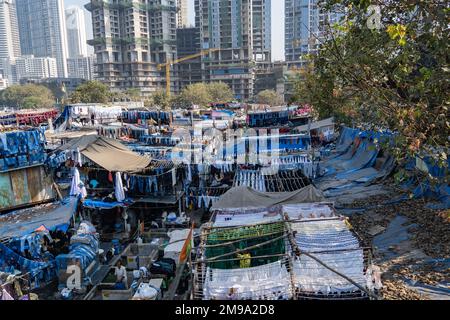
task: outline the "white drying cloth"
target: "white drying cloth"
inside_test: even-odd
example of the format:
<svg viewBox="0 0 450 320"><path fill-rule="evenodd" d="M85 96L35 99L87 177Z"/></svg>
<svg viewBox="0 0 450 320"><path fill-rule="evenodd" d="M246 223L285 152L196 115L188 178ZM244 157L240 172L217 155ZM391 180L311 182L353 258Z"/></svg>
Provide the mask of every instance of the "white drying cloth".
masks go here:
<svg viewBox="0 0 450 320"><path fill-rule="evenodd" d="M72 196L76 196L81 195L82 198L85 198L87 196L87 192L83 182L81 181L79 172L77 168L75 167L73 171L73 175L71 185L70 195Z"/></svg>
<svg viewBox="0 0 450 320"><path fill-rule="evenodd" d="M275 215L267 213L269 212L267 211L263 212L253 213L235 214L231 214L223 213L216 215L214 223L214 227L220 227L243 226L251 226L256 225L262 223L268 223L272 222L281 221L282 217L278 214Z"/></svg>
<svg viewBox="0 0 450 320"><path fill-rule="evenodd" d="M81 168L82 164L82 159L80 149L77 147L75 154L75 158L74 161L75 165L79 165Z"/></svg>
<svg viewBox="0 0 450 320"><path fill-rule="evenodd" d="M314 260L304 255L294 262L293 269L296 281L296 285L301 291L311 293L333 294L337 294L345 292L354 292L359 290L357 287L335 273L325 268ZM364 272L364 260L362 250L347 251L333 253L321 254L315 254L313 255L329 266L350 278L365 288L367 281Z"/></svg>
<svg viewBox="0 0 450 320"><path fill-rule="evenodd" d="M307 203L303 204L290 204L282 206L283 213L287 213L290 219L299 219L310 218L333 217L334 215L332 208L328 204Z"/></svg>
<svg viewBox="0 0 450 320"><path fill-rule="evenodd" d="M309 252L332 268L352 279L365 288L367 282L364 270L364 256L363 251L360 247L357 239L348 228L344 221L340 220L319 220L292 224L292 229L298 232L296 236L296 241L301 251ZM294 261L293 268L297 286L301 292L311 293L332 294L337 294L349 292L355 292L359 290L357 287L335 273L327 269L314 260L302 254L299 258Z"/></svg>
<svg viewBox="0 0 450 320"><path fill-rule="evenodd" d="M205 300L216 299L230 299L228 295L232 287L236 290L233 299L239 300L250 299L255 300L260 299L275 300L280 298L287 299L291 298L291 284L289 274L285 266L281 261L256 267L240 269L216 269L208 268L205 276L204 293Z"/></svg>
<svg viewBox="0 0 450 320"><path fill-rule="evenodd" d="M119 202L123 202L121 201L125 200L125 194L124 190L121 176L120 172L116 172L115 179L115 194L116 200Z"/></svg>

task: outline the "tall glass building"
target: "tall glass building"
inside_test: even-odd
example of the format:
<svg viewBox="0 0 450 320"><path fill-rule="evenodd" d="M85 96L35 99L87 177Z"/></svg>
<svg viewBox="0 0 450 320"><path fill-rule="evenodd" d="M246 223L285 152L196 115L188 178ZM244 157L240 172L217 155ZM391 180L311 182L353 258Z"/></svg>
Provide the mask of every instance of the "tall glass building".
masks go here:
<svg viewBox="0 0 450 320"><path fill-rule="evenodd" d="M255 69L258 63L270 63L271 59L271 0L195 0L196 27L199 28L201 49L217 48L222 49L202 58L203 81L219 81L227 83L234 93L236 99L248 100L254 97Z"/></svg>
<svg viewBox="0 0 450 320"><path fill-rule="evenodd" d="M87 46L86 29L85 31L86 25L84 11L80 7L74 6L69 6L65 11L66 25L67 31L68 53L68 57L73 58L79 57L81 56L86 57L88 53Z"/></svg>
<svg viewBox="0 0 450 320"><path fill-rule="evenodd" d="M67 63L68 51L66 29L65 17L63 0L16 0L16 4L20 39L22 54L27 55L33 55L36 57L48 57L55 58L57 62L58 77L67 77L68 73L67 68Z"/></svg>
<svg viewBox="0 0 450 320"><path fill-rule="evenodd" d="M340 21L344 16L343 11L326 11L318 6L319 0L285 0L285 59L290 67L300 67L305 64L306 55L316 53L321 43L326 40L328 27Z"/></svg>

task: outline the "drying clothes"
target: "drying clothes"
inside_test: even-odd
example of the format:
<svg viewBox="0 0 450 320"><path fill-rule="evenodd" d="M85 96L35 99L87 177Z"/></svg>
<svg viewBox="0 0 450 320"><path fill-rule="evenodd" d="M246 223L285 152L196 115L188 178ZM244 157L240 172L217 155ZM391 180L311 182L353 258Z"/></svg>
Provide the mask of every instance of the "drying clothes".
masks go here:
<svg viewBox="0 0 450 320"><path fill-rule="evenodd" d="M16 113L16 121L20 124L38 125L56 117L58 111L54 110L49 110L51 111L38 112L40 111L27 111L25 112L23 111Z"/></svg>
<svg viewBox="0 0 450 320"><path fill-rule="evenodd" d="M149 176L147 179L148 184L147 187L147 192L150 193L154 192L158 192L158 184L157 177L155 176Z"/></svg>
<svg viewBox="0 0 450 320"><path fill-rule="evenodd" d="M47 153L45 151L45 138L41 129L31 129L33 130L22 131L0 132L0 170L4 170L21 167L44 163L47 157Z"/></svg>
<svg viewBox="0 0 450 320"><path fill-rule="evenodd" d="M158 177L156 176L127 176L127 180L126 181L127 187L130 191L141 194L149 194L159 192L160 188L159 189Z"/></svg>
<svg viewBox="0 0 450 320"><path fill-rule="evenodd" d="M123 202L121 201L125 200L125 194L122 181L121 174L120 172L116 172L115 177L115 194L116 200L119 202Z"/></svg>
<svg viewBox="0 0 450 320"><path fill-rule="evenodd" d="M70 195L73 196L80 196L84 199L87 195L87 192L84 184L81 180L79 172L76 166L73 170L73 175L71 184Z"/></svg>
<svg viewBox="0 0 450 320"><path fill-rule="evenodd" d="M123 111L122 113L122 117L124 121L136 123L136 122L149 120L151 119L155 121L156 122L160 121L167 124L170 120L172 116L170 112L158 111L141 111L134 110L130 111Z"/></svg>
<svg viewBox="0 0 450 320"><path fill-rule="evenodd" d="M0 243L0 271L4 271L1 266L6 265L10 270L6 272L10 273L14 273L15 268L20 266L20 271L23 273L29 273L32 281L35 287L39 287L40 280L47 283L52 280L53 280L56 275L55 272L54 263L39 261L29 260L23 257L15 252L4 244Z"/></svg>
<svg viewBox="0 0 450 320"><path fill-rule="evenodd" d="M295 240L301 251L313 253L319 259L329 266L352 279L359 284L364 287L367 282L364 272L364 255L358 241L343 220L338 219L330 220L319 220L292 224L292 229L297 232ZM360 291L357 287L335 273L327 269L314 260L304 255L294 261L294 266L293 270L295 275L296 285L299 290L307 294L340 294Z"/></svg>
<svg viewBox="0 0 450 320"><path fill-rule="evenodd" d="M217 169L220 170L225 173L234 171L233 170L233 164L231 163L223 163L217 162L212 165Z"/></svg>
<svg viewBox="0 0 450 320"><path fill-rule="evenodd" d="M132 130L128 128L124 127L106 127L102 126L98 128L97 129L98 135L108 138L113 139L118 139L122 137L129 136L131 136Z"/></svg>
<svg viewBox="0 0 450 320"><path fill-rule="evenodd" d="M290 277L285 265L280 261L270 264L254 267L235 269L219 269L207 268L205 278L203 289L204 300L225 300L230 299L230 289L233 289L233 299L240 300L270 300L289 299L292 295Z"/></svg>
<svg viewBox="0 0 450 320"><path fill-rule="evenodd" d="M93 115L95 119L100 121L100 123L106 120L111 121L117 121L122 115L122 107L118 106L109 107L95 106L89 106L89 114L92 118Z"/></svg>
<svg viewBox="0 0 450 320"><path fill-rule="evenodd" d="M261 192L265 192L266 190L264 177L259 170L239 170L236 174L235 182L235 186L246 186Z"/></svg>
<svg viewBox="0 0 450 320"><path fill-rule="evenodd" d="M282 208L283 213L288 214L290 219L310 219L323 218L327 218L335 216L334 212L330 206L326 204L313 204L306 203L304 204L295 204L283 205Z"/></svg>
<svg viewBox="0 0 450 320"><path fill-rule="evenodd" d="M81 168L82 164L82 157L80 151L80 150L78 147L75 152L74 163L75 165L79 165Z"/></svg>
<svg viewBox="0 0 450 320"><path fill-rule="evenodd" d="M186 196L186 206L198 209L202 208L207 209L219 200L220 197L202 195L200 196L195 196L189 195L191 196Z"/></svg>
<svg viewBox="0 0 450 320"><path fill-rule="evenodd" d="M89 107L87 106L72 106L71 110L73 115L78 116L88 116L89 114Z"/></svg>
<svg viewBox="0 0 450 320"><path fill-rule="evenodd" d="M5 154L8 149L7 137L6 134L2 133L0 133L0 152L4 153L5 151Z"/></svg>
<svg viewBox="0 0 450 320"><path fill-rule="evenodd" d="M187 168L187 180L188 182L192 182L192 172L191 167L188 163Z"/></svg>
<svg viewBox="0 0 450 320"><path fill-rule="evenodd" d="M279 221L281 221L281 215L277 214L274 215L269 213L266 209L258 212L252 213L243 213L241 214L222 212L216 215L214 223L214 227L220 227L243 226L248 226L255 225L261 223L269 223Z"/></svg>
<svg viewBox="0 0 450 320"><path fill-rule="evenodd" d="M174 146L178 144L181 140L181 138L177 137L168 136L152 135L142 135L139 140L141 140L139 141L148 145L159 145Z"/></svg>
<svg viewBox="0 0 450 320"><path fill-rule="evenodd" d="M172 186L175 186L177 183L176 170L175 168L171 170L172 178Z"/></svg>

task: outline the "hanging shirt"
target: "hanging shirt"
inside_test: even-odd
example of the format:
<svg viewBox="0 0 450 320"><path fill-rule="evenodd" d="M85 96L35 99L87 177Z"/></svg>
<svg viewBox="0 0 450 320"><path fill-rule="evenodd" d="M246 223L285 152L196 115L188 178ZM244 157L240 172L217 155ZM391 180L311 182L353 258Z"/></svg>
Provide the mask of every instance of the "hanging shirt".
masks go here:
<svg viewBox="0 0 450 320"><path fill-rule="evenodd" d="M174 187L177 183L176 178L176 169L172 169L172 184Z"/></svg>

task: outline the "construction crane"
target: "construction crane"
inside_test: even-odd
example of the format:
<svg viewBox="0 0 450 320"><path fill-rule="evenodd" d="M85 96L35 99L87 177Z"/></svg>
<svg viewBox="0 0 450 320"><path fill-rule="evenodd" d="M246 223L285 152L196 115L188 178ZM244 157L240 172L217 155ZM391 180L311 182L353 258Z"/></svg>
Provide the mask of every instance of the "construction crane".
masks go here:
<svg viewBox="0 0 450 320"><path fill-rule="evenodd" d="M169 60L165 63L157 65L158 70L160 70L165 67L166 69L166 93L167 97L170 97L171 91L171 79L170 68L172 65L199 57L206 55L213 52L219 51L221 49L213 48L212 49L208 49L200 51L199 53L186 56L172 61L173 60Z"/></svg>

